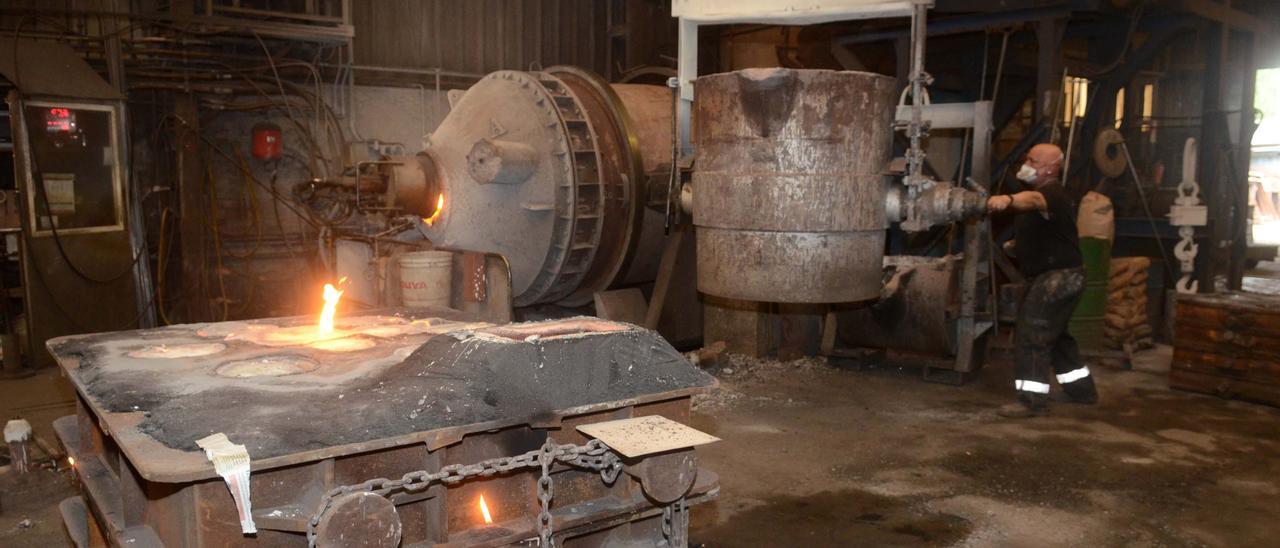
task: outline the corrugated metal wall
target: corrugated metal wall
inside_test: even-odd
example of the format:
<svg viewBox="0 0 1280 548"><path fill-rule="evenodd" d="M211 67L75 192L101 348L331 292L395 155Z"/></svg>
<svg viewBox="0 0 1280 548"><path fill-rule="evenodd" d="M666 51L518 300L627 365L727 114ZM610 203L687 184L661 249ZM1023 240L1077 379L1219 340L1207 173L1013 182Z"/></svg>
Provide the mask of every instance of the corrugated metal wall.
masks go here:
<svg viewBox="0 0 1280 548"><path fill-rule="evenodd" d="M608 0L383 0L351 2L352 20L355 28L354 53L357 64L414 68L439 68L445 70L481 74L502 69L527 69L536 62L544 66L571 64L603 72L606 67L607 13Z"/></svg>

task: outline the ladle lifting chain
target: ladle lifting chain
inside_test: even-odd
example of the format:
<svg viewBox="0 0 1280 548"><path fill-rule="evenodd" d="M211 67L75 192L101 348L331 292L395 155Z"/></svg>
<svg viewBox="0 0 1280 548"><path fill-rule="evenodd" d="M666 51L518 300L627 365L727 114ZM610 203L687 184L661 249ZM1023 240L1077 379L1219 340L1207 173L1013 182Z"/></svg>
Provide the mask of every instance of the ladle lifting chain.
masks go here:
<svg viewBox="0 0 1280 548"><path fill-rule="evenodd" d="M539 535L543 546L552 546L549 507L551 496L550 466L558 462L575 468L599 471L603 481L610 484L615 481L622 467L621 458L600 440L592 440L583 445L559 444L549 438L540 448L519 455L489 459L470 464L454 464L445 466L434 472L419 470L406 473L398 479L376 478L357 484L335 487L324 495L318 510L307 522L307 536L309 546L315 547L317 527L335 499L350 493L367 492L385 496L398 491L419 491L436 483L452 485L473 477L488 477L528 468L542 468L538 486L541 500L545 483L546 497L542 502L545 520L540 519Z"/></svg>
<svg viewBox="0 0 1280 548"><path fill-rule="evenodd" d="M662 530L666 546L670 548L688 548L687 534L689 522L689 518L686 497L681 497L676 501L664 507L662 517Z"/></svg>

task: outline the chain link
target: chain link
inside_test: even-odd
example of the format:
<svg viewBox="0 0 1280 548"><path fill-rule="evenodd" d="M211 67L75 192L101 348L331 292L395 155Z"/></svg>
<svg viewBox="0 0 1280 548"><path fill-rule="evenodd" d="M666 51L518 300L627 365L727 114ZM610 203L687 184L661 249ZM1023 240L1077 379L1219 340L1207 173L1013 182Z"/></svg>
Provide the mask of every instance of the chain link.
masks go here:
<svg viewBox="0 0 1280 548"><path fill-rule="evenodd" d="M528 468L542 468L538 484L538 495L542 506L539 518L539 538L544 547L553 547L550 504L553 495L550 469L554 463L559 462L575 468L598 470L606 483L613 483L622 467L621 459L600 440L592 440L585 445L557 444L549 438L540 448L519 455L489 459L471 464L454 464L445 466L436 472L420 470L407 473L398 479L376 478L357 484L335 487L324 495L318 510L307 522L308 545L314 547L316 543L316 529L323 517L337 498L350 493L367 492L385 496L398 491L416 492L435 484L452 485L474 477L488 477Z"/></svg>
<svg viewBox="0 0 1280 548"><path fill-rule="evenodd" d="M689 521L687 509L687 501L684 496L676 501L664 507L662 515L662 532L667 546L673 548L687 548L688 544L687 536Z"/></svg>
<svg viewBox="0 0 1280 548"><path fill-rule="evenodd" d="M663 506L662 515L662 534L668 545L670 545L673 538L673 508L671 505Z"/></svg>
<svg viewBox="0 0 1280 548"><path fill-rule="evenodd" d="M541 475L537 483L538 496L541 506L538 522L540 546L544 548L554 548L554 543L552 527L552 516L550 512L550 505L553 495L553 487L550 468L556 458L550 445L545 443L539 456L539 460L541 467Z"/></svg>

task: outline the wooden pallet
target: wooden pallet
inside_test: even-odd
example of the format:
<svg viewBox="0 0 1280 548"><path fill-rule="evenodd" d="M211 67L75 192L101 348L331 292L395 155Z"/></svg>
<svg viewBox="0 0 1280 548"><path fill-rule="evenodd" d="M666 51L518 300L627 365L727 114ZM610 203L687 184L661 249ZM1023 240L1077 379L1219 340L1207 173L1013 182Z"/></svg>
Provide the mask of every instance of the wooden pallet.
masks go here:
<svg viewBox="0 0 1280 548"><path fill-rule="evenodd" d="M1280 296L1237 292L1205 295L1182 295L1178 297L1174 344L1174 354L1170 375L1170 385L1175 388L1280 406Z"/></svg>

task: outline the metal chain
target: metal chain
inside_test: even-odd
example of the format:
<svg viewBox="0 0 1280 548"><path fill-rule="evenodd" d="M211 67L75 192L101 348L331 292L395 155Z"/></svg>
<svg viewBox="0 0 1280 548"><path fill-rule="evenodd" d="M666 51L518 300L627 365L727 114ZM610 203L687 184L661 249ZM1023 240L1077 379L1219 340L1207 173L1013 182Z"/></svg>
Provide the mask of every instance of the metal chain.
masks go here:
<svg viewBox="0 0 1280 548"><path fill-rule="evenodd" d="M662 532L664 539L670 547L672 543L673 535L673 527L672 523L673 519L673 509L671 505L663 506L662 515Z"/></svg>
<svg viewBox="0 0 1280 548"><path fill-rule="evenodd" d="M679 522L676 530L677 534L677 548L688 548L688 538L689 516L686 498L682 496L676 504L679 518Z"/></svg>
<svg viewBox="0 0 1280 548"><path fill-rule="evenodd" d="M585 445L557 444L549 437L541 448L518 455L484 460L469 465L455 464L442 467L436 472L421 470L409 472L398 479L376 478L357 484L336 487L325 494L316 513L312 515L307 524L307 537L309 546L314 547L316 542L316 529L325 513L330 509L335 499L350 493L369 492L384 496L397 491L419 491L437 483L452 485L473 477L488 477L522 469L541 467L542 473L538 483L539 497L542 502L542 513L539 517L539 532L544 546L551 547L551 520L549 506L552 495L550 469L554 463L559 462L575 468L598 470L606 483L613 483L622 467L621 459L600 440L592 440Z"/></svg>
<svg viewBox="0 0 1280 548"><path fill-rule="evenodd" d="M550 512L550 505L553 495L553 486L550 474L550 468L556 457L549 446L545 443L539 456L539 462L541 466L541 475L538 481L537 488L541 509L538 519L539 535L540 546L544 548L554 548L554 543L552 525L552 516Z"/></svg>
<svg viewBox="0 0 1280 548"><path fill-rule="evenodd" d="M662 532L667 546L674 548L687 548L688 544L687 538L688 524L687 500L682 497L676 501L664 507L662 515Z"/></svg>

